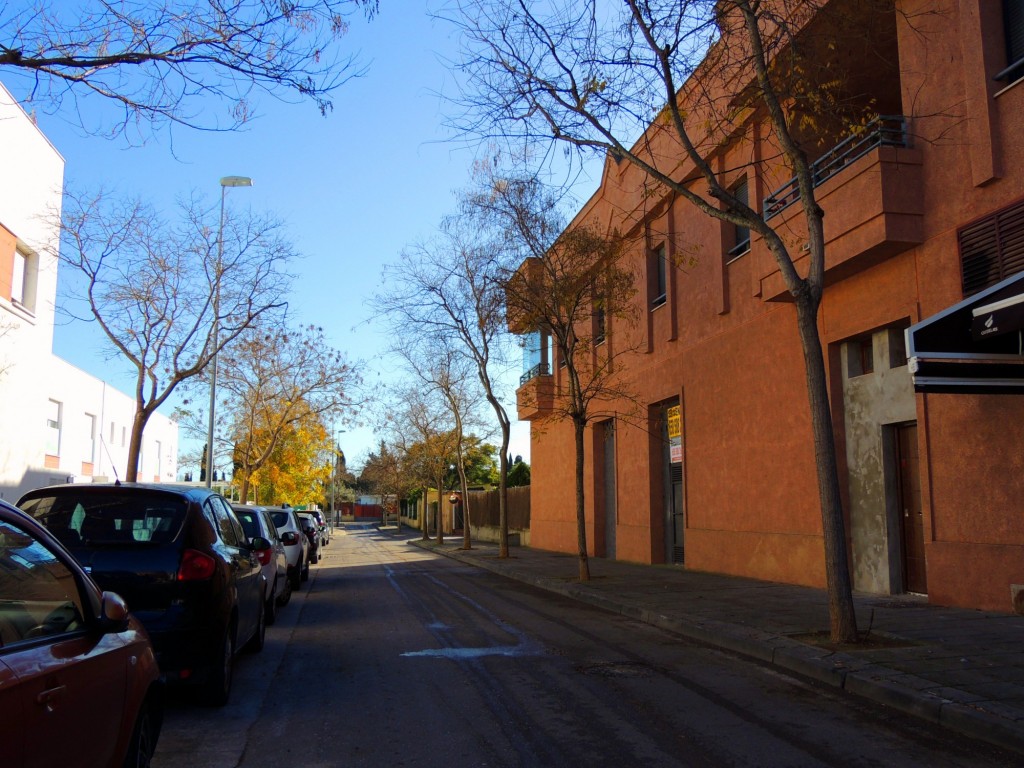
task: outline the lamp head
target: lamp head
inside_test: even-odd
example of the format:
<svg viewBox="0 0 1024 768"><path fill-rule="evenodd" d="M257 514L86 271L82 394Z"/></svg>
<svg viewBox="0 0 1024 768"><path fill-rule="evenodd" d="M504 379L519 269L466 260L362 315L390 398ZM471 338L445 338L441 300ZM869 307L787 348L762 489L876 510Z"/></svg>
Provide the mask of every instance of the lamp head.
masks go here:
<svg viewBox="0 0 1024 768"><path fill-rule="evenodd" d="M251 178L242 176L227 176L220 179L220 185L223 187L250 187L254 184Z"/></svg>

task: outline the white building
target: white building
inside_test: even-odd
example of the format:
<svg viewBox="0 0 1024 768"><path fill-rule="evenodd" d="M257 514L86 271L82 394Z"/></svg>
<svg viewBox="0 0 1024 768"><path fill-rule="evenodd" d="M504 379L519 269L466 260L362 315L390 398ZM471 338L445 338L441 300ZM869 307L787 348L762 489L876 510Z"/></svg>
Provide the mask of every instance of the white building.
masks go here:
<svg viewBox="0 0 1024 768"><path fill-rule="evenodd" d="M12 502L29 489L48 484L124 478L127 461L127 444L134 411L134 400L52 354L58 263L55 256L59 233L56 218L61 206L64 160L4 86L0 85L0 165L4 170L5 184L0 186L0 497ZM178 430L176 422L156 413L147 424L139 473L139 480L173 482L177 472Z"/></svg>

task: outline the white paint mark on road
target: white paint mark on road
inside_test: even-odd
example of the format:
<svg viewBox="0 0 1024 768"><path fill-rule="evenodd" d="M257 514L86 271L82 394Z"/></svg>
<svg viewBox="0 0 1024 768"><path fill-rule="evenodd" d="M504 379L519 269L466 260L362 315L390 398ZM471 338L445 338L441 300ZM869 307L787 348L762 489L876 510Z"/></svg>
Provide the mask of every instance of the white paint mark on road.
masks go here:
<svg viewBox="0 0 1024 768"><path fill-rule="evenodd" d="M474 659L489 656L496 656L517 657L533 655L541 655L541 651L537 648L530 648L525 645L504 646L473 648L462 648L448 647L406 652L400 655L404 657L437 657L457 660Z"/></svg>

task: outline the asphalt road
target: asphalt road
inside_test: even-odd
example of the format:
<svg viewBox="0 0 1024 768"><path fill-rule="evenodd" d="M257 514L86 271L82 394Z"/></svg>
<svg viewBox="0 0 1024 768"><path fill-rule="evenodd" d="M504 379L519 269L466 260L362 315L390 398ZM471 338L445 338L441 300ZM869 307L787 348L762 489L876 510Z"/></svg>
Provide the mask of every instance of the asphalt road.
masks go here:
<svg viewBox="0 0 1024 768"><path fill-rule="evenodd" d="M652 628L415 548L391 535L369 530L336 534L306 585L281 612L261 654L240 657L231 702L221 709L204 708L178 696L172 699L154 763L155 768L367 766L687 766L1018 766L1019 758L837 692L689 642Z"/></svg>

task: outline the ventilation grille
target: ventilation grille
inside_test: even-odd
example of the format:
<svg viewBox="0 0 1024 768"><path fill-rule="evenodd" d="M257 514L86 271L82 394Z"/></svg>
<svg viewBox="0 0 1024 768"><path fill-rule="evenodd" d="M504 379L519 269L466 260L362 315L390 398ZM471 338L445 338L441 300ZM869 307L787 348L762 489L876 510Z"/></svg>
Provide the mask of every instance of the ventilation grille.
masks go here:
<svg viewBox="0 0 1024 768"><path fill-rule="evenodd" d="M1024 271L1024 201L1021 201L975 223L961 230L958 235L962 269L962 285L964 297L968 297L1013 275Z"/></svg>

